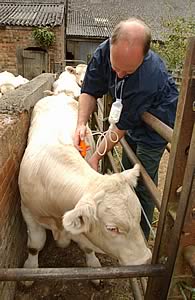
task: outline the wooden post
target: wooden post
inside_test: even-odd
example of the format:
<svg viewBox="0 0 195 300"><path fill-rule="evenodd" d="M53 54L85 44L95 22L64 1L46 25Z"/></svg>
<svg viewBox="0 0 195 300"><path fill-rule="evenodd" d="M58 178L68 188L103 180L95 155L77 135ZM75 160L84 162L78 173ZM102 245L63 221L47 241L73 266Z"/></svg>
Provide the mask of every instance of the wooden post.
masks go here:
<svg viewBox="0 0 195 300"><path fill-rule="evenodd" d="M195 98L195 81L192 76L195 65L195 37L189 40L185 63L183 72L183 76L179 100L175 125L173 133L172 143L164 191L157 235L154 247L152 263L155 264L160 262L164 262L167 269L166 274L163 279L159 277L149 279L146 293L145 300L155 300L157 299L166 300L169 294L173 292L173 286L171 286L171 278L173 283L174 279L172 277L173 274L180 275L181 267L178 267L182 260L181 251L182 240L186 237L186 222L185 218L186 212L192 213L192 196L194 194L195 150L194 146L195 134L193 130L195 119L195 111L193 110ZM177 189L182 186L182 190L179 202L178 200ZM183 266L182 272L185 271Z"/></svg>

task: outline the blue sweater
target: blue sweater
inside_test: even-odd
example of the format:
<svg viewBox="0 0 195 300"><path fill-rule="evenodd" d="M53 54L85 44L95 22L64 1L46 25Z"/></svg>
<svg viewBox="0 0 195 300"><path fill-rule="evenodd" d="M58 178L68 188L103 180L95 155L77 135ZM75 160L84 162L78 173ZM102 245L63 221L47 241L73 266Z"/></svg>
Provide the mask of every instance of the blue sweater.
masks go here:
<svg viewBox="0 0 195 300"><path fill-rule="evenodd" d="M161 137L151 128L140 119L143 112L149 112L168 125L168 126L173 127L175 118L178 96L178 92L175 83L173 79L166 69L164 63L159 56L152 51L150 49L140 66L133 74L125 76L122 92L122 99L123 107L119 122L116 124L119 129L123 130L127 130L128 135L136 142L158 147L166 144L166 141ZM115 102L115 86L116 74L112 69L110 62L110 44L109 39L99 45L88 65L88 66L81 92L94 96L96 99L101 97L109 92ZM119 98L121 91L121 79L117 79L117 97Z"/></svg>

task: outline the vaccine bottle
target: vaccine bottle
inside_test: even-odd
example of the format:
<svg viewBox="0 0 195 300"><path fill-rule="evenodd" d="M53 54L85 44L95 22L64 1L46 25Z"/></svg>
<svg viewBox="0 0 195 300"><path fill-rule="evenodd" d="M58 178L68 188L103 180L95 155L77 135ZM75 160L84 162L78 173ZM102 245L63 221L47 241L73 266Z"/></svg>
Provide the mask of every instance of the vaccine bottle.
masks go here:
<svg viewBox="0 0 195 300"><path fill-rule="evenodd" d="M108 119L110 124L115 124L119 121L123 106L122 101L121 99L116 99L116 101L112 104L110 112L109 117Z"/></svg>

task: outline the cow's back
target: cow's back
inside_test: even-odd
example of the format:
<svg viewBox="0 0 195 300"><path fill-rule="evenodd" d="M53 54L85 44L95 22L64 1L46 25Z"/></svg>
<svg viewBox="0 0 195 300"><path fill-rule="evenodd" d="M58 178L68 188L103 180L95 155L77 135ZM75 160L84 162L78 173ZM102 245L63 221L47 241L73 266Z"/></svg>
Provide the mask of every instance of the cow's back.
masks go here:
<svg viewBox="0 0 195 300"><path fill-rule="evenodd" d="M32 115L31 124L29 131L28 144L21 163L19 177L19 183L22 203L32 211L33 215L39 216L50 215L54 217L61 217L65 211L73 208L83 194L85 188L91 176L91 169L73 145L73 138L76 126L77 120L78 103L74 99L63 94L46 97L39 101L34 108Z"/></svg>
<svg viewBox="0 0 195 300"><path fill-rule="evenodd" d="M73 138L76 126L77 120L78 102L71 97L67 96L63 93L56 96L49 96L42 99L35 105L32 115L31 121L31 125L29 130L28 143L35 143L39 145L44 144L55 144L59 141L64 144L73 144Z"/></svg>

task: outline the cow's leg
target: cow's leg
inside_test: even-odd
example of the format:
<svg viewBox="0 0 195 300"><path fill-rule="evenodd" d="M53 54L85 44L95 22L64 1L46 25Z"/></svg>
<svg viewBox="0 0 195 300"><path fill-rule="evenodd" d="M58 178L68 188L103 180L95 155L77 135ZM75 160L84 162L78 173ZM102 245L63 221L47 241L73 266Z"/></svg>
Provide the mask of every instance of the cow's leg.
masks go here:
<svg viewBox="0 0 195 300"><path fill-rule="evenodd" d="M95 252L90 249L84 247L84 248L81 249L84 251L86 258L86 263L88 267L101 267L101 265L99 259L96 257ZM91 281L97 286L99 286L101 281L98 279L94 280Z"/></svg>
<svg viewBox="0 0 195 300"><path fill-rule="evenodd" d="M101 267L101 265L99 259L96 257L94 249L94 245L83 235L72 235L72 237L71 239L77 243L79 245L80 249L84 251L86 258L86 263L88 267ZM98 280L92 280L93 283L97 286L99 285L101 281L97 279Z"/></svg>
<svg viewBox="0 0 195 300"><path fill-rule="evenodd" d="M88 267L101 267L101 265L99 259L96 257L95 252L90 249L85 248L82 250L84 250L86 257L86 263Z"/></svg>
<svg viewBox="0 0 195 300"><path fill-rule="evenodd" d="M44 246L46 239L46 232L44 228L39 224L35 221L28 209L23 206L22 207L22 213L27 226L28 240L27 244L28 248L28 257L24 264L24 268L38 268L38 257L39 253L42 249ZM23 283L26 285L30 285L34 282L32 281L27 281Z"/></svg>

